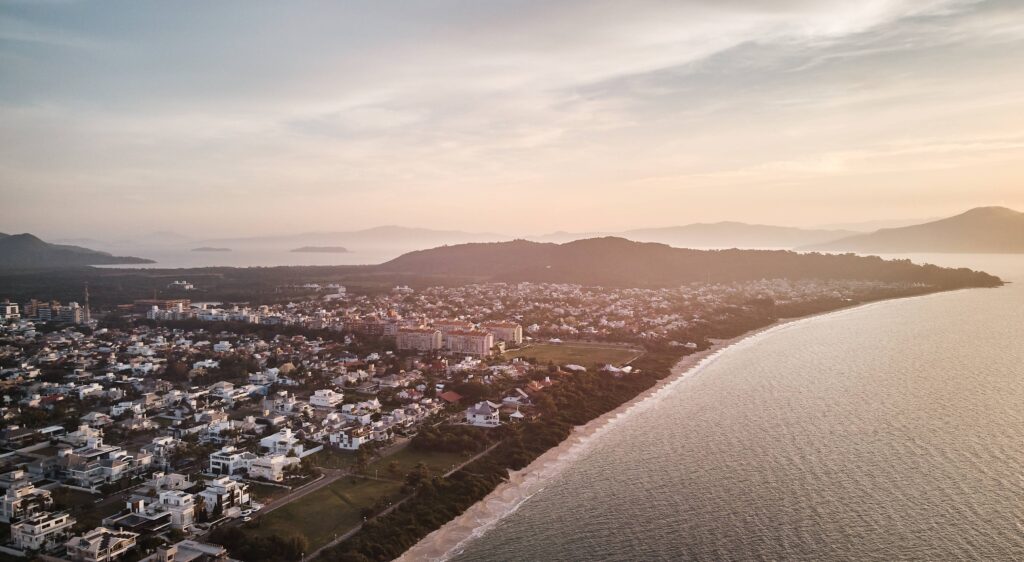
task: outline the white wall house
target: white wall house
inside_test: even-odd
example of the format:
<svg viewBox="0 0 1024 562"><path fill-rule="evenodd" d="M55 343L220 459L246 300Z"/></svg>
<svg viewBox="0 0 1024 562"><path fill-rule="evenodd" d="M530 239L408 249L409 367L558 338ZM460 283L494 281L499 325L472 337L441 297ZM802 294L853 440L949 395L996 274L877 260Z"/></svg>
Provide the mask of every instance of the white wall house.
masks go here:
<svg viewBox="0 0 1024 562"><path fill-rule="evenodd" d="M468 408L465 413L466 421L471 425L481 427L495 427L500 425L499 410L499 405L488 401L482 401Z"/></svg>

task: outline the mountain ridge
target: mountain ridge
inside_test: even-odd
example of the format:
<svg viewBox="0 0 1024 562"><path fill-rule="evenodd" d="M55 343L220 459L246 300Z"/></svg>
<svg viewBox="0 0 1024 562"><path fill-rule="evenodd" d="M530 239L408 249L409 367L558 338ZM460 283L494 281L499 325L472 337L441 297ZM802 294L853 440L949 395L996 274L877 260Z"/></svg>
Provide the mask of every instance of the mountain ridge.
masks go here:
<svg viewBox="0 0 1024 562"><path fill-rule="evenodd" d="M872 233L855 235L826 243L806 246L798 249L818 251L848 251L864 253L1024 253L1024 213L1000 206L976 207L955 216L906 227L881 229Z"/></svg>
<svg viewBox="0 0 1024 562"><path fill-rule="evenodd" d="M154 263L152 260L128 256L115 256L108 253L72 245L51 244L29 233L11 235L3 234L0 238L0 266L25 268L50 267L71 267L87 265L108 265Z"/></svg>

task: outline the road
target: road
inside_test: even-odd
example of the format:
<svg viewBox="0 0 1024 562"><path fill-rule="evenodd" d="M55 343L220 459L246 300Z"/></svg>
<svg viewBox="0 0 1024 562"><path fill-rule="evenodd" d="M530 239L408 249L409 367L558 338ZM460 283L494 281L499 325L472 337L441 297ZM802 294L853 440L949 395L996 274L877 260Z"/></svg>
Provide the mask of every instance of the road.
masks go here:
<svg viewBox="0 0 1024 562"><path fill-rule="evenodd" d="M351 529L330 542L324 545L302 558L302 562L304 562L315 559L321 552L342 542L350 538L360 531L365 522ZM445 473L442 477L446 478L487 454L488 454L502 442L495 443L482 452L461 463ZM395 503L379 513L368 519L366 523L389 514L414 496L410 495Z"/></svg>

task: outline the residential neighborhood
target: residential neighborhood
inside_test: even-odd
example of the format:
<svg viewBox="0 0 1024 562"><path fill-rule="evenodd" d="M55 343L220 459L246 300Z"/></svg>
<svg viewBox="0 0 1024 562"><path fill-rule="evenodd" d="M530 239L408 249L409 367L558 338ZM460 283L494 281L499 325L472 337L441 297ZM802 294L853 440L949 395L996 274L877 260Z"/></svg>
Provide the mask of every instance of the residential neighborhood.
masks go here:
<svg viewBox="0 0 1024 562"><path fill-rule="evenodd" d="M149 299L98 312L78 303L4 302L0 338L0 414L0 520L4 528L0 556L27 559L41 554L68 560L170 560L187 552L202 560L229 560L232 551L215 541L241 531L280 536L292 523L283 516L294 505L316 506L326 489L350 499L352 515L319 534L306 530L300 550L323 548L376 513L387 510L425 470L444 477L528 420L540 422L551 388L588 372L612 381L641 372L631 363L651 349L674 349L681 355L708 347L707 327L777 308L856 299L886 286L877 282L768 281L689 285L668 289L608 289L565 284L497 283L362 293L334 285L306 300L253 305L248 303L194 303L185 298ZM192 283L176 280L168 287L178 293L195 292ZM430 447L458 438L466 444Z"/></svg>

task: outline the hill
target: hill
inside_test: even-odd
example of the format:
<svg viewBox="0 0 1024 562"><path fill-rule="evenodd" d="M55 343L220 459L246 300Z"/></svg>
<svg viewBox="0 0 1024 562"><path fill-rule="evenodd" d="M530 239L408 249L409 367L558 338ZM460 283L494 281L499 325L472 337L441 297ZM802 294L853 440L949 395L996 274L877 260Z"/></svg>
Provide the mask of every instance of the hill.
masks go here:
<svg viewBox="0 0 1024 562"><path fill-rule="evenodd" d="M449 230L439 230L391 225L351 231L317 232L289 235L250 237L205 240L204 244L228 246L247 249L277 249L286 250L306 246L339 246L361 250L369 248L392 248L406 251L451 244L508 240L512 237L489 233L477 233Z"/></svg>
<svg viewBox="0 0 1024 562"><path fill-rule="evenodd" d="M828 242L858 234L851 230L807 229L726 221L714 223L700 223L678 226L637 229L611 233L580 233L558 232L534 238L537 241L560 243L596 237L614 236L640 242L655 242L677 247L694 248L727 248L772 249L791 248Z"/></svg>
<svg viewBox="0 0 1024 562"><path fill-rule="evenodd" d="M809 246L805 249L828 251L849 251L863 253L901 253L924 252L947 253L1024 253L1024 214L1004 207L983 207L973 209L957 216L912 226L879 230L873 233L853 236L822 244Z"/></svg>
<svg viewBox="0 0 1024 562"><path fill-rule="evenodd" d="M72 267L86 265L102 265L154 263L150 260L134 257L120 257L78 246L50 244L31 234L24 233L15 235L0 235L0 267L17 268L39 268Z"/></svg>
<svg viewBox="0 0 1024 562"><path fill-rule="evenodd" d="M775 278L802 279L812 278L918 282L941 287L994 286L1002 284L998 278L984 273L916 265L906 260L886 261L876 257L756 250L700 250L673 248L664 244L635 242L618 237L604 237L559 244L518 240L510 242L464 244L408 253L374 268L383 273L415 275L458 276L486 281L522 282L561 282L600 286L665 287L698 281L728 282Z"/></svg>

